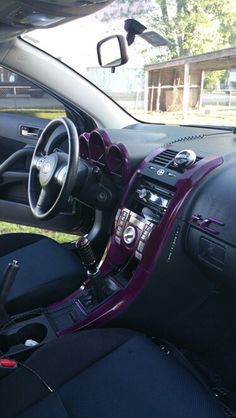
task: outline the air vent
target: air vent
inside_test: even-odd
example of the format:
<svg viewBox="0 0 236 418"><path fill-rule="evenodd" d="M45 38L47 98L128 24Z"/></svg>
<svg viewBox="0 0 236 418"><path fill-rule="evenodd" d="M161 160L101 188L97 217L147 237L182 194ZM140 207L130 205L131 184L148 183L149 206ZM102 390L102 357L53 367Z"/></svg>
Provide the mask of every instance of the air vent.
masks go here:
<svg viewBox="0 0 236 418"><path fill-rule="evenodd" d="M174 165L174 161L170 161L172 162L168 165L168 168L172 170L177 172L182 173L185 171L185 168L181 168L177 166ZM198 157L197 155L195 163L193 164L195 164L202 159L202 157Z"/></svg>
<svg viewBox="0 0 236 418"><path fill-rule="evenodd" d="M167 167L171 170L181 173L186 169L178 167L174 165L174 159L178 152L171 149L167 149L155 157L153 159L151 162L163 167ZM197 156L195 164L203 158L198 156Z"/></svg>
<svg viewBox="0 0 236 418"><path fill-rule="evenodd" d="M173 160L177 154L177 152L173 150L169 149L166 150L162 152L154 158L151 162L159 165L164 167L168 165L169 163L173 161Z"/></svg>

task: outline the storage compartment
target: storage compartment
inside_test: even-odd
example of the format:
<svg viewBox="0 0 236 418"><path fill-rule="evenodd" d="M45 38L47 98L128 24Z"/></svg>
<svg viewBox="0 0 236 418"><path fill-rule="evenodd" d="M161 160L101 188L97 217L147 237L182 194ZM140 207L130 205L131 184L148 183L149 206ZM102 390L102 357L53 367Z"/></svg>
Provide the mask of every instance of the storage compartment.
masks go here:
<svg viewBox="0 0 236 418"><path fill-rule="evenodd" d="M18 331L14 332L11 334L4 335L0 335L0 348L3 353L7 352L14 346L24 345L27 349L29 347L24 344L28 340L32 340L38 343L39 344L40 343L46 338L47 334L47 329L45 325L38 323L33 323L35 324L30 324L25 326L22 328L18 329Z"/></svg>
<svg viewBox="0 0 236 418"><path fill-rule="evenodd" d="M10 354L23 352L34 349L46 342L56 337L55 333L51 327L51 326L45 316L39 316L39 317L17 324L10 328L0 333L0 351L5 354Z"/></svg>
<svg viewBox="0 0 236 418"><path fill-rule="evenodd" d="M235 270L234 270L236 255L236 247L222 240L218 235L214 236L201 230L194 226L190 226L186 238L186 250L196 261L202 265L206 272L210 273L212 277L220 283L231 287L235 292L236 286Z"/></svg>

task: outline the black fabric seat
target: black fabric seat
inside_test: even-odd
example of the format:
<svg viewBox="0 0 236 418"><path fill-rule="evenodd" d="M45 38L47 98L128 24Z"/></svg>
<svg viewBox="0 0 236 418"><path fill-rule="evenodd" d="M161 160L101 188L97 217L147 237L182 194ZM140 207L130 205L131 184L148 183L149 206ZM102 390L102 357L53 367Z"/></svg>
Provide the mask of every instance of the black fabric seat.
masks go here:
<svg viewBox="0 0 236 418"><path fill-rule="evenodd" d="M8 296L6 307L11 314L15 314L30 309L47 305L64 297L79 287L85 277L85 272L77 255L62 246L53 240L40 235L21 233L15 234L6 234L0 236L0 282L4 270L8 263L15 259L21 264L15 280Z"/></svg>
<svg viewBox="0 0 236 418"><path fill-rule="evenodd" d="M22 366L0 381L1 418L53 418L134 418L223 418L224 416L213 395L209 393L205 386L196 379L191 372L177 361L171 354L167 355L155 344L146 337L131 331L118 329L99 329L76 333L49 343L32 355L26 364L40 375L53 390L52 394L38 377Z"/></svg>

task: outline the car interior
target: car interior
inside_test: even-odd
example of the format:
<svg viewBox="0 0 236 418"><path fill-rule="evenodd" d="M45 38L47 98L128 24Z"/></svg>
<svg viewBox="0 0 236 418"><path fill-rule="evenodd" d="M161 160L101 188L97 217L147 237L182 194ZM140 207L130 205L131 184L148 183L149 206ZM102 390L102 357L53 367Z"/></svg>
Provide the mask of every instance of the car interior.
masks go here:
<svg viewBox="0 0 236 418"><path fill-rule="evenodd" d="M0 4L0 62L3 67L30 82L63 104L65 116L50 119L0 112L0 220L75 234L74 241L61 245L50 238L32 233L11 233L0 235L0 418L74 417L135 418L219 418L236 416L236 395L235 264L236 248L235 195L236 128L227 127L148 124L136 120L91 83L61 62L26 41L21 35L46 23L48 28L94 12L111 2L104 0L83 1L45 0L7 0Z"/></svg>

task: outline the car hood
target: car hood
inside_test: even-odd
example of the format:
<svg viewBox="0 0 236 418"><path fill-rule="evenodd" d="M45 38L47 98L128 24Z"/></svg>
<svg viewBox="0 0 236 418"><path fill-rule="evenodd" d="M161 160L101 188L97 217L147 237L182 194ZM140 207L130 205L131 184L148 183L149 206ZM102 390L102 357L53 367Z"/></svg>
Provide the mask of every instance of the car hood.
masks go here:
<svg viewBox="0 0 236 418"><path fill-rule="evenodd" d="M71 20L88 15L97 11L112 2L114 0L91 0L87 1L83 0L1 0L0 5L0 42L4 42L32 29L53 27Z"/></svg>

